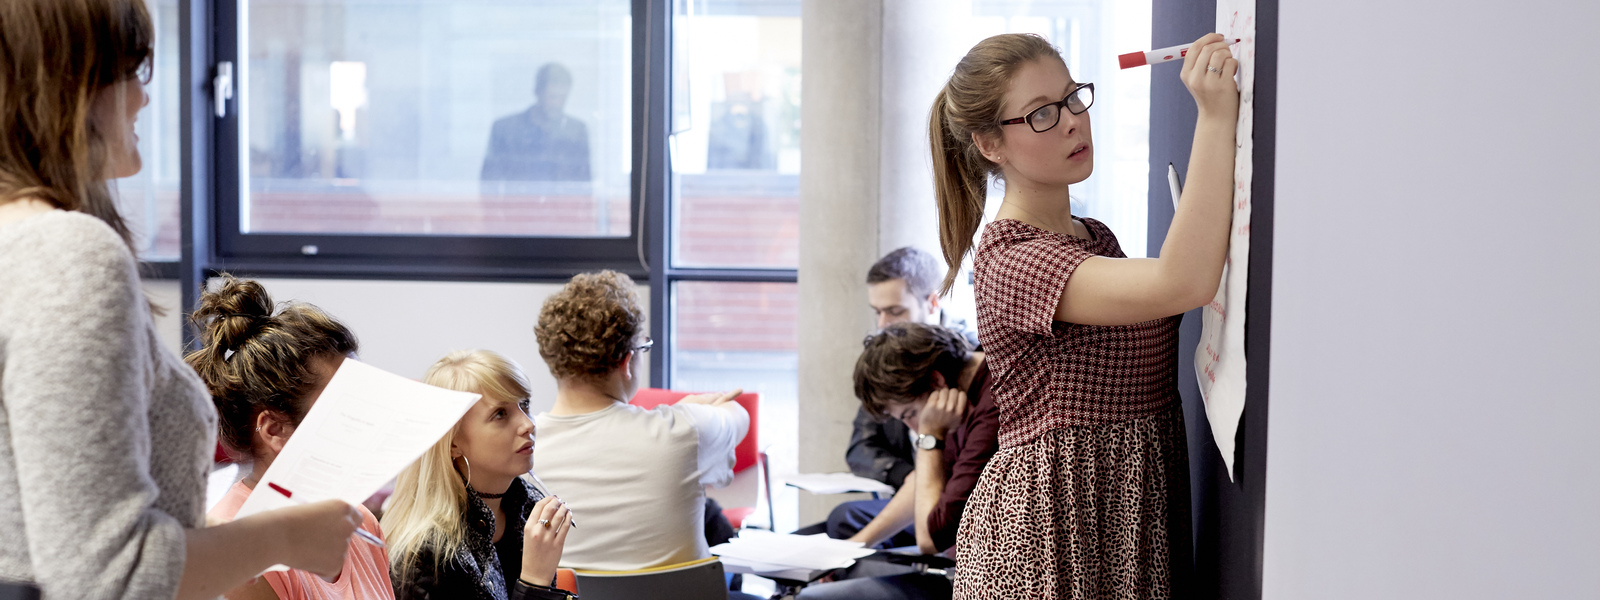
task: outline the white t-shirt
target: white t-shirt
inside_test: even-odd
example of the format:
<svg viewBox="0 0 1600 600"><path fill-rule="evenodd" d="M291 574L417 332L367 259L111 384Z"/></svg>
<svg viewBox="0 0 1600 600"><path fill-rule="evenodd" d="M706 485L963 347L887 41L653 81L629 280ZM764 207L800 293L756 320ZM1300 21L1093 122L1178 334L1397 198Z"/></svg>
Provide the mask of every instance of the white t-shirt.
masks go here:
<svg viewBox="0 0 1600 600"><path fill-rule="evenodd" d="M663 405L650 410L618 402L605 409L582 415L556 416L541 412L535 419L534 471L554 493L567 503L578 526L569 532L560 565L571 568L601 570L631 570L674 564L710 556L704 537L704 485L724 486L733 479L734 449L749 431L749 413L736 404L715 407L699 404Z"/></svg>

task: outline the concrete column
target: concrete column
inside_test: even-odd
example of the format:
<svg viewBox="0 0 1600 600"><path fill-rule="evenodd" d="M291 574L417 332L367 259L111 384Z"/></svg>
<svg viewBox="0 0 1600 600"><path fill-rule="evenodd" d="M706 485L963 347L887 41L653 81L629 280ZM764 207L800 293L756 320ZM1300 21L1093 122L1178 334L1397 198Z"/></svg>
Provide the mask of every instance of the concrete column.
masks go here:
<svg viewBox="0 0 1600 600"><path fill-rule="evenodd" d="M799 469L804 472L848 471L844 457L858 405L850 379L863 335L872 330L875 321L866 303L865 272L879 256L899 246L914 245L939 256L937 225L926 127L932 99L968 45L951 42L960 23L971 15L971 0L804 0L802 18L802 138L799 354ZM800 523L822 520L842 496L816 497L801 491Z"/></svg>
<svg viewBox="0 0 1600 600"><path fill-rule="evenodd" d="M878 256L881 66L883 0L804 0L802 11L802 150L799 273L799 469L803 472L848 471L844 457L858 404L852 392L851 374L862 336L873 327L873 318L865 303L864 272ZM819 522L841 498L800 492L800 524Z"/></svg>
<svg viewBox="0 0 1600 600"><path fill-rule="evenodd" d="M879 227L879 255L903 246L914 246L940 257L936 204L934 196L928 126L932 101L972 42L962 26L972 16L972 0L884 0L883 4L880 180Z"/></svg>

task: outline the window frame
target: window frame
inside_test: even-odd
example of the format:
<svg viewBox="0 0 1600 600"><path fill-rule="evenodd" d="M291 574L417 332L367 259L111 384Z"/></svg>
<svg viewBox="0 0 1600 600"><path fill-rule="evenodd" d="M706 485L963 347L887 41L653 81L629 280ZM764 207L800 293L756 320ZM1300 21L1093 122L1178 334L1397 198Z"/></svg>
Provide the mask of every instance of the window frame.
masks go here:
<svg viewBox="0 0 1600 600"><path fill-rule="evenodd" d="M672 127L671 66L678 66L672 53L676 45L672 43L674 10L672 0L652 1L652 19L663 24L650 44L654 53L663 58L660 70L650 80L651 92L664 100L649 132L651 147L664 150L652 155L650 189L654 192L646 208L648 231L655 235L646 239L651 295L651 336L662 350L650 353L651 386L669 389L672 385L673 363L676 347L673 337L676 317L676 284L682 282L792 283L798 282L798 269L733 267L676 267L676 244L674 228L676 218L670 188L672 172L668 142Z"/></svg>
<svg viewBox="0 0 1600 600"><path fill-rule="evenodd" d="M660 193L644 186L646 168L640 168L641 150L648 137L643 127L633 127L629 206L631 226L627 237L463 236L459 235L324 233L245 233L241 226L241 201L245 176L241 162L240 92L226 101L227 115L218 119L203 111L185 110L190 121L209 120L210 138L206 146L214 185L209 187L209 253L203 262L208 269L260 276L290 276L319 278L560 281L580 272L608 267L637 277L647 274L639 244L645 230L640 218L641 199L646 205L656 200L640 196ZM210 39L208 71L213 75L223 60L234 64L234 90L241 90L241 27L247 27L240 1L226 1L208 5L211 28L202 39ZM650 20L637 18L646 11L653 0L632 0L632 123L648 123L646 113L659 112L664 97L648 97L643 74L664 68L660 54L647 54L639 41L646 38ZM212 101L211 83L187 77L191 90ZM200 48L189 42L184 49L196 53ZM201 8L189 0L190 11ZM302 250L314 246L315 254Z"/></svg>
<svg viewBox="0 0 1600 600"><path fill-rule="evenodd" d="M185 314L195 309L203 282L224 271L241 276L423 281L500 281L561 284L577 273L609 268L649 282L650 330L661 351L650 352L652 387L670 388L672 376L675 283L696 281L797 283L798 269L726 268L674 268L669 151L672 12L672 0L632 0L632 83L633 153L630 205L633 229L626 238L565 238L543 237L242 233L239 223L242 184L237 93L226 102L227 116L214 117L212 80L223 60L238 65L241 17L239 2L180 1L181 161L181 259L175 263L151 263L151 271L180 280ZM186 346L193 348L198 337L191 323L186 325ZM304 245L316 245L318 253L309 256L300 251Z"/></svg>

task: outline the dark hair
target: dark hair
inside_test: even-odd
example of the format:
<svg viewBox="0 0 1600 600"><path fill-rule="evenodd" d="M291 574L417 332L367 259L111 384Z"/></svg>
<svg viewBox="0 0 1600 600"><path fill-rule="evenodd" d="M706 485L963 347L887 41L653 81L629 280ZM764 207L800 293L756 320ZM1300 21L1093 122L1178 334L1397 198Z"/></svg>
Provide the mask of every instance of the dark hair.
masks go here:
<svg viewBox="0 0 1600 600"><path fill-rule="evenodd" d="M555 379L582 378L598 378L617 368L633 347L644 326L644 314L639 305L634 283L627 275L608 270L579 274L543 304L535 330L540 353Z"/></svg>
<svg viewBox="0 0 1600 600"><path fill-rule="evenodd" d="M541 93L552 83L564 83L571 86L573 80L570 71L559 63L551 62L543 64L536 73L534 90L536 94Z"/></svg>
<svg viewBox="0 0 1600 600"><path fill-rule="evenodd" d="M869 414L879 420L886 419L888 406L911 403L933 391L933 373L941 373L947 386L954 388L971 354L968 344L962 335L944 327L911 322L903 322L890 325L871 335L864 342L864 349L855 366L854 377L855 394Z"/></svg>
<svg viewBox="0 0 1600 600"><path fill-rule="evenodd" d="M355 335L337 320L311 304L289 302L274 314L274 303L262 285L255 281L238 279L224 273L218 289L201 293L200 306L189 316L201 330L202 348L188 354L185 359L198 373L210 391L219 416L220 438L229 449L246 456L253 453L253 429L257 415L265 411L296 426L309 410L308 395L322 383L312 364L319 359L353 355L359 348Z"/></svg>
<svg viewBox="0 0 1600 600"><path fill-rule="evenodd" d="M952 287L982 219L989 177L1000 173L998 166L983 156L973 139L973 135L999 135L1000 110L1013 75L1026 62L1044 58L1061 60L1059 52L1044 38L1034 34L1002 34L985 39L972 48L958 63L947 83L936 96L931 111L929 129L942 249L948 269L940 290L944 294Z"/></svg>
<svg viewBox="0 0 1600 600"><path fill-rule="evenodd" d="M935 292L940 281L939 266L935 258L930 253L908 246L892 251L875 262L869 270L866 281L869 285L897 279L904 280L908 291L920 301L924 301Z"/></svg>
<svg viewBox="0 0 1600 600"><path fill-rule="evenodd" d="M147 82L154 51L154 25L147 8L141 0L5 0L0 3L0 133L0 203L21 197L37 197L64 210L83 212L104 220L132 248L132 234L117 210L104 178L109 157L105 139L90 116L95 99L117 83L137 78Z"/></svg>

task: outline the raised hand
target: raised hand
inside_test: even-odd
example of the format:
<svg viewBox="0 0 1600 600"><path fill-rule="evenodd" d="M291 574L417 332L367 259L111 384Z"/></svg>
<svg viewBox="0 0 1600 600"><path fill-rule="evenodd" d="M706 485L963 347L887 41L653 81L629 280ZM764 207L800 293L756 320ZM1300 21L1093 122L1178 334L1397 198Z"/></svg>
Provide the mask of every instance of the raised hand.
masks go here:
<svg viewBox="0 0 1600 600"><path fill-rule="evenodd" d="M1180 76L1196 101L1200 118L1224 118L1236 122L1239 106L1239 91L1234 78L1238 68L1238 62L1232 55L1227 42L1221 34L1210 33L1196 41L1184 59Z"/></svg>

